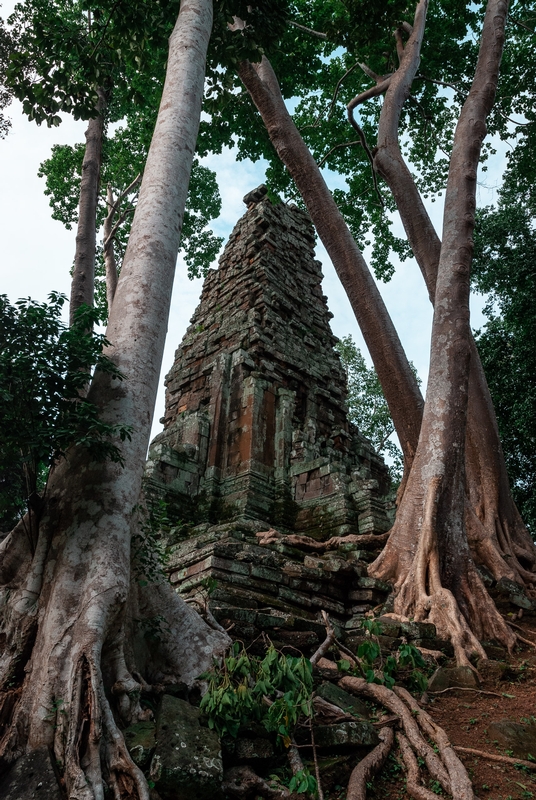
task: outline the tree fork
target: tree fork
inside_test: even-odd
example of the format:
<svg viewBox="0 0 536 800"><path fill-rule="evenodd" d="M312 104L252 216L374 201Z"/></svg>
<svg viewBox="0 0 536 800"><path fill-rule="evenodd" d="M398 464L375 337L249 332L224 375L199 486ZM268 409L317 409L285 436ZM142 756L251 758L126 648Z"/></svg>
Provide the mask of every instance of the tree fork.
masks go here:
<svg viewBox="0 0 536 800"><path fill-rule="evenodd" d="M476 345L471 333L470 338L471 355L469 381L468 416L466 439L466 467L468 494L466 521L471 548L478 561L490 571L495 579L503 577L530 585L536 581L536 549L512 499L493 405ZM393 194L407 236L426 283L430 299L434 305L441 242L425 208L420 194L400 150L398 131L400 114L418 69L426 19L427 0L419 0L415 14L413 29L403 51L400 66L389 80L380 117L374 167L386 181ZM356 104L353 100L349 105L349 113Z"/></svg>
<svg viewBox="0 0 536 800"><path fill-rule="evenodd" d="M477 638L496 638L512 649L515 638L498 613L475 568L469 551L465 521L464 469L471 333L469 323L469 275L472 253L477 166L482 142L486 132L485 120L493 105L503 44L507 4L502 0L489 0L485 16L477 65L470 93L463 107L456 130L445 201L443 239L436 286L429 381L420 438L414 462L390 538L383 552L368 570L372 575L394 581L396 588L395 613L435 622L440 634L453 639L458 663L468 663L468 657L475 652L483 657Z"/></svg>

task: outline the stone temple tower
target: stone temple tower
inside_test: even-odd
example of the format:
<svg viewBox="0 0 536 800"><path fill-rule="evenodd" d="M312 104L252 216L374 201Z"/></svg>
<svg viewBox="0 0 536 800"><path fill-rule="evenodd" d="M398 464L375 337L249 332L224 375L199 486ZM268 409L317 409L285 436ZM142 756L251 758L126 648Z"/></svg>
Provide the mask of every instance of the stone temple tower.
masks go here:
<svg viewBox="0 0 536 800"><path fill-rule="evenodd" d="M323 539L338 534L388 530L382 498L388 491L387 470L368 442L347 420L346 381L329 324L331 316L321 289L321 264L314 257L314 233L307 215L296 207L272 204L263 186L245 197L248 209L233 231L217 270L208 272L201 299L166 380L167 390L163 432L152 443L147 475L179 500L184 497L187 507L217 521L218 514L258 519Z"/></svg>
<svg viewBox="0 0 536 800"><path fill-rule="evenodd" d="M215 569L219 583L230 583L210 561L216 549L220 552L226 537L247 536L274 526L278 531L304 534L318 541L353 533L384 533L391 525L385 500L389 487L387 468L369 443L347 419L346 380L329 323L331 316L321 286L321 264L314 257L315 232L306 213L293 206L272 203L263 185L243 198L248 209L233 231L216 270L208 272L199 303L167 377L164 429L151 444L146 473L147 489L165 497L185 530L172 557L171 570L182 591L188 591ZM233 545L231 561L238 559Z"/></svg>

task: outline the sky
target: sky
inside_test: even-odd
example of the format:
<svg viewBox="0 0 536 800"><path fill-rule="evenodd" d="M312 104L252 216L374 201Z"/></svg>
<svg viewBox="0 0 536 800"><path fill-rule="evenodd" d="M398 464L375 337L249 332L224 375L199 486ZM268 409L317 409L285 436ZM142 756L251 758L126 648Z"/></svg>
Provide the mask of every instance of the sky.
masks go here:
<svg viewBox="0 0 536 800"><path fill-rule="evenodd" d="M51 290L70 294L70 269L74 255L75 231L67 231L60 222L52 220L48 199L44 194L45 180L37 177L39 165L48 157L53 144L73 144L84 141L85 124L66 116L58 128L51 129L28 122L22 114L20 105L16 100L8 110L13 126L5 140L0 140L0 234L2 256L0 263L0 293L7 294L11 301L28 296L43 302ZM415 364L425 389L428 367L432 311L420 272L413 260L398 265L395 275L388 284L378 284L408 357ZM202 161L216 172L222 200L222 214L213 224L214 232L227 240L235 224L245 211L242 196L264 182L264 163L236 162L232 151L226 151L220 156L210 156ZM184 262L179 257L172 299L168 332L151 439L161 428L159 421L164 409L164 378L173 363L174 352L182 338L198 302L203 280L188 281ZM333 318L331 324L336 337L351 334L368 359L368 355L349 303L323 246L318 242L315 253L323 265L324 289ZM486 176L486 184L492 187L499 182L504 155L499 152ZM472 326L477 329L484 322L480 311L484 300L478 296L472 303ZM438 201L428 209L439 232L441 228L442 206ZM494 189L479 188L479 204L493 202ZM0 13L7 17L12 4L5 2ZM402 230L399 222L395 222L395 233Z"/></svg>

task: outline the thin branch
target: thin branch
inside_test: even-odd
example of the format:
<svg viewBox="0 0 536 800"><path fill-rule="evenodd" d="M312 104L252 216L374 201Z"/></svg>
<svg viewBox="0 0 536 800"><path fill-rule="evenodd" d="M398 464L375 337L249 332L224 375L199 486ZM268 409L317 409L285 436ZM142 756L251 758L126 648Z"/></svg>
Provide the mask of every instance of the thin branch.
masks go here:
<svg viewBox="0 0 536 800"><path fill-rule="evenodd" d="M357 667L361 675L361 677L366 678L366 676L360 661L356 654L355 655L347 648L343 645L335 638L335 642L341 654L345 654L347 656L351 659L351 664Z"/></svg>
<svg viewBox="0 0 536 800"><path fill-rule="evenodd" d="M427 694L434 695L434 696L442 694L449 691L468 691L496 697L503 698L504 695L495 692L489 691L468 687L448 687L445 689L437 691L433 691L427 690Z"/></svg>
<svg viewBox="0 0 536 800"><path fill-rule="evenodd" d="M142 173L138 173L138 174L131 183L118 197L117 202L120 202L122 199L130 194L141 180L142 178Z"/></svg>
<svg viewBox="0 0 536 800"><path fill-rule="evenodd" d="M453 749L459 752L477 756L487 759L487 760L510 764L514 766L521 766L531 770L536 770L536 762L495 754L493 754L482 751L476 749L453 745Z"/></svg>
<svg viewBox="0 0 536 800"><path fill-rule="evenodd" d="M356 68L358 66L362 67L361 64L356 63L346 71L346 72L338 81L335 88L331 103L329 107L326 119L327 121L330 118L337 99L338 93L343 82Z"/></svg>
<svg viewBox="0 0 536 800"><path fill-rule="evenodd" d="M531 33L534 34L536 33L533 29L529 28L526 24L518 20L514 19L510 17L509 20L511 22L522 27Z"/></svg>
<svg viewBox="0 0 536 800"><path fill-rule="evenodd" d="M108 27L110 23L114 13L116 9L119 4L119 0L116 1L112 9L103 29L101 36L96 44L93 49L89 57L91 60L95 53L101 44L103 40ZM88 10L88 16L90 13Z"/></svg>
<svg viewBox="0 0 536 800"><path fill-rule="evenodd" d="M295 27L319 38L323 40L327 40L327 34L315 30L300 24L292 20L288 20L288 23L294 27Z"/></svg>
<svg viewBox="0 0 536 800"><path fill-rule="evenodd" d="M465 93L455 84L440 80L432 78L421 73L418 73L415 77L415 79L421 79L434 84L452 89L465 97Z"/></svg>
<svg viewBox="0 0 536 800"><path fill-rule="evenodd" d="M389 88L392 76L390 75L374 87L372 87L354 98L347 104L347 113L349 122L359 135L361 143L370 162L375 192L383 209L384 202L378 186L375 168L374 167L374 158L366 140L364 132L357 122L354 115L354 109L359 105L365 101L381 94Z"/></svg>
<svg viewBox="0 0 536 800"><path fill-rule="evenodd" d="M397 54L398 60L401 65L404 55L404 44L400 28L396 28L393 33L395 38Z"/></svg>
<svg viewBox="0 0 536 800"><path fill-rule="evenodd" d="M104 249L107 249L114 238L120 225L124 222L127 216L135 211L135 206L130 206L122 213L118 220L113 227L109 235L103 244Z"/></svg>
<svg viewBox="0 0 536 800"><path fill-rule="evenodd" d="M317 784L317 788L318 800L324 800L324 796L321 784L320 773L318 761L312 721L312 717L309 717L309 723L311 740L311 744Z"/></svg>
<svg viewBox="0 0 536 800"><path fill-rule="evenodd" d="M317 163L319 168L323 165L331 154L338 149L355 145L361 145L362 143L361 139L357 139L359 140L354 140L338 144L334 146L329 150L327 154L323 156L321 160Z"/></svg>
<svg viewBox="0 0 536 800"><path fill-rule="evenodd" d="M391 74L375 86L371 87L352 99L347 107L349 114L359 105L372 98L383 94L389 87L393 75Z"/></svg>
<svg viewBox="0 0 536 800"><path fill-rule="evenodd" d="M335 105L340 87L347 76L353 72L357 66L363 66L356 63L346 71L343 75L337 82L326 116L326 121L330 119ZM300 130L304 130L308 128L314 128L318 126L322 118L323 112L321 111L312 124L303 126Z"/></svg>
<svg viewBox="0 0 536 800"><path fill-rule="evenodd" d="M387 79L390 78L392 73L385 75L381 76L377 74L372 70L364 63L359 63L360 67L365 74L372 79L378 84Z"/></svg>
<svg viewBox="0 0 536 800"><path fill-rule="evenodd" d="M377 452L381 452L381 451L389 437L395 432L394 425L389 432L385 435L377 447Z"/></svg>
<svg viewBox="0 0 536 800"><path fill-rule="evenodd" d="M376 173L374 166L374 158L367 142L364 132L355 119L353 111L348 105L348 118L352 126L359 135L361 144L363 147L370 163L374 189L379 201L381 207L383 208L385 204L384 203L383 198L379 190Z"/></svg>
<svg viewBox="0 0 536 800"><path fill-rule="evenodd" d="M528 126L534 123L531 122L533 121L523 122L515 121L509 117L497 107L496 109L500 116L501 116L508 121L517 126Z"/></svg>

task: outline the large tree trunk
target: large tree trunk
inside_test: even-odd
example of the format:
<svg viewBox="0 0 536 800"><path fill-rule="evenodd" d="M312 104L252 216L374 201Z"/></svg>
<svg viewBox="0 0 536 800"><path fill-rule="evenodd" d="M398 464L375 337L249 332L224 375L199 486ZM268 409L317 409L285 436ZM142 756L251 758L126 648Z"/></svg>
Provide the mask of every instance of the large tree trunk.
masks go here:
<svg viewBox="0 0 536 800"><path fill-rule="evenodd" d="M78 220L74 261L71 286L70 307L70 323L72 326L77 309L84 304L92 307L94 300L94 287L96 240L96 216L102 155L102 146L106 100L103 90L98 88L97 115L89 121L86 133L86 144L82 166Z"/></svg>
<svg viewBox="0 0 536 800"><path fill-rule="evenodd" d="M470 367L465 458L467 496L466 509L466 523L470 546L477 563L486 567L495 579L506 578L531 585L536 581L536 549L512 499L493 405L475 342L470 334ZM400 114L418 68L426 14L427 0L420 0L416 11L412 33L404 49L399 68L390 78L380 117L377 142L374 154L374 168L382 175L392 192L408 239L425 280L431 302L435 302L436 284L441 251L441 242L427 213L416 185L402 155L398 135Z"/></svg>
<svg viewBox="0 0 536 800"><path fill-rule="evenodd" d="M71 800L103 800L105 781L118 798L150 798L145 778L129 757L116 717L127 723L139 717L140 677L145 683L194 678L228 642L226 635L211 629L174 594L169 584L159 582L143 595L131 572L131 530L134 525L161 363L182 220L200 116L206 54L212 23L212 0L184 1L171 40L165 87L125 259L108 326L109 354L125 377L120 381L97 372L87 395L98 405L104 420L132 425L132 439L119 444L125 464L94 463L82 448L72 448L51 476L36 550L33 556L15 530L2 544L2 593L0 677L0 758L8 762L43 744L53 748ZM156 652L144 649L138 628L137 641L125 639L141 609L142 616L165 615L167 623ZM188 636L188 649L182 647L181 634Z"/></svg>
<svg viewBox="0 0 536 800"><path fill-rule="evenodd" d="M471 331L469 323L469 280L472 252L477 167L482 141L486 132L485 120L493 105L503 44L507 3L502 0L489 0L484 22L478 62L471 91L463 107L455 134L445 201L443 240L437 274L430 368L425 408L417 452L392 532L384 551L370 569L370 574L392 581L396 589L395 612L419 620L427 618L436 624L440 633L451 638L459 663L467 663L471 653L486 657L478 639L494 638L512 648L515 639L490 599L474 565L469 549L465 521L465 439L471 353Z"/></svg>
<svg viewBox="0 0 536 800"><path fill-rule="evenodd" d="M260 113L273 145L298 187L320 238L325 245L350 302L378 374L403 451L406 471L410 468L417 444L422 417L423 399L391 319L371 274L313 158L286 109L275 74L265 56L258 64L240 63L239 75Z"/></svg>

